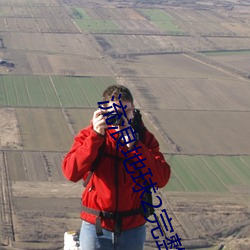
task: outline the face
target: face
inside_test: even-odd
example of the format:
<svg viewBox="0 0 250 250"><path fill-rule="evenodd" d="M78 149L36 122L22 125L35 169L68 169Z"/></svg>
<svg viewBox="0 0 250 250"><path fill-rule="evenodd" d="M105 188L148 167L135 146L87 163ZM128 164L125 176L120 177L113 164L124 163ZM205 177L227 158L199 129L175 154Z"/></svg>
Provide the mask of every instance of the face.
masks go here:
<svg viewBox="0 0 250 250"><path fill-rule="evenodd" d="M132 103L128 101L122 101L123 106L127 106L125 110L127 116L127 120L132 119L134 115L133 116L134 112L134 107ZM122 112L122 110L123 109L119 108L118 111ZM118 105L119 105L119 102L118 101L114 102Z"/></svg>

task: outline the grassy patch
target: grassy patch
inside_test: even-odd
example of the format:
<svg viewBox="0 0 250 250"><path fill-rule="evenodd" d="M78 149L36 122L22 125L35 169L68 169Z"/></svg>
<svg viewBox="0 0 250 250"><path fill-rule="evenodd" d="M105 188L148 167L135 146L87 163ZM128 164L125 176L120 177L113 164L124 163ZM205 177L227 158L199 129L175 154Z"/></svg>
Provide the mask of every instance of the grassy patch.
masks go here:
<svg viewBox="0 0 250 250"><path fill-rule="evenodd" d="M115 23L111 20L105 20L95 19L91 18L84 9L76 7L75 7L71 9L72 14L72 18L76 20L75 21L80 29L91 32L103 32L107 31L110 32L110 31L114 32L119 29Z"/></svg>
<svg viewBox="0 0 250 250"><path fill-rule="evenodd" d="M148 20L155 21L160 20L169 21L173 21L173 20L172 16L168 15L167 13L162 10L156 9L139 9L139 13L140 11Z"/></svg>
<svg viewBox="0 0 250 250"><path fill-rule="evenodd" d="M71 10L73 18L76 19L90 19L90 17L84 9L77 7L73 7Z"/></svg>
<svg viewBox="0 0 250 250"><path fill-rule="evenodd" d="M250 50L242 50L228 51L222 50L224 51L206 51L201 53L204 54L208 56L218 56L222 55L225 56L240 55L250 54Z"/></svg>
<svg viewBox="0 0 250 250"><path fill-rule="evenodd" d="M165 12L165 11L157 9L139 9L139 12L158 27L159 28L165 31L169 32L173 32L177 35L182 34L183 32L183 30L178 27L175 23L175 22L174 18Z"/></svg>
<svg viewBox="0 0 250 250"><path fill-rule="evenodd" d="M175 33L176 35L181 34L184 32L171 21L157 20L152 22L154 23L154 24L161 29L166 31Z"/></svg>
<svg viewBox="0 0 250 250"><path fill-rule="evenodd" d="M111 20L102 20L88 19L84 20L80 19L77 19L75 20L80 29L91 32L114 32L118 30L120 30L119 29L115 23Z"/></svg>
<svg viewBox="0 0 250 250"><path fill-rule="evenodd" d="M1 10L0 11L0 17L4 17L5 16L5 12Z"/></svg>

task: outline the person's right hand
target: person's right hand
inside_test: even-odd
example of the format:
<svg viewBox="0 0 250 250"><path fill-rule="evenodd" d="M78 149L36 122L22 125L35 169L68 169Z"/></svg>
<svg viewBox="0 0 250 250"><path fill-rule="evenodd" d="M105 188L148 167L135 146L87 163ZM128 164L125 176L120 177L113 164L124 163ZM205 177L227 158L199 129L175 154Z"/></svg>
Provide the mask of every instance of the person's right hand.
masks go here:
<svg viewBox="0 0 250 250"><path fill-rule="evenodd" d="M105 130L108 126L106 122L106 117L103 116L103 111L100 109L99 109L95 111L93 115L93 129L99 134L103 135L105 134Z"/></svg>

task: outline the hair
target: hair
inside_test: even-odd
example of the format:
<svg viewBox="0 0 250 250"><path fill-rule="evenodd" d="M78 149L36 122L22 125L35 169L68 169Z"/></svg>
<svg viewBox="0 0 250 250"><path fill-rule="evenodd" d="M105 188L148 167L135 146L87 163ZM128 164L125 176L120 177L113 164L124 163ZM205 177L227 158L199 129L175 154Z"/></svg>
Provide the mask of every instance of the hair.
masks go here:
<svg viewBox="0 0 250 250"><path fill-rule="evenodd" d="M103 101L107 101L111 100L112 96L114 96L114 99L117 100L118 100L119 94L122 101L128 101L132 103L133 105L133 97L131 93L128 88L122 85L112 85L110 86L104 90L103 95Z"/></svg>

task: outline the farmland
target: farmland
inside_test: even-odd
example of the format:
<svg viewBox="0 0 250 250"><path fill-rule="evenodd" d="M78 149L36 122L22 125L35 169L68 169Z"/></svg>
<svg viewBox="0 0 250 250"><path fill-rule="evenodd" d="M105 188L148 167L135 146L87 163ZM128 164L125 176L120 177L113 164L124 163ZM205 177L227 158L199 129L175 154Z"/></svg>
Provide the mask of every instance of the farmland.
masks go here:
<svg viewBox="0 0 250 250"><path fill-rule="evenodd" d="M182 30L178 27L175 24L172 16L169 15L165 12L161 10L147 9L143 9L139 10L145 17L151 21L158 27L163 30L167 32L172 32L176 34L182 34Z"/></svg>
<svg viewBox="0 0 250 250"><path fill-rule="evenodd" d="M248 61L250 57L250 52L249 50L245 50L243 51L227 51L217 52L211 53L213 52L207 53L206 54L206 55L214 60L218 61L220 63L228 65L236 69L238 69L244 71L248 74L249 74L250 68L248 62Z"/></svg>
<svg viewBox="0 0 250 250"><path fill-rule="evenodd" d="M0 208L0 248L11 247L28 250L43 249L60 249L63 244L63 232L80 228L79 204L83 183L71 183L64 179L61 169L61 161L73 142L73 138L83 127L88 126L103 91L109 85L119 83L128 86L134 96L136 107L141 109L145 125L156 137L159 142L161 151L171 167L172 173L169 184L157 193L163 199L163 205L172 219L174 229L182 239L183 246L187 249L219 250L221 244L227 245L222 250L232 249L237 250L249 249L250 167L250 115L250 97L249 64L250 38L249 19L250 7L247 1L222 2L206 1L156 1L125 1L39 0L0 0L0 58L15 64L13 69L0 64ZM157 248L150 234L153 225L148 223L147 228L148 233L145 250Z"/></svg>
<svg viewBox="0 0 250 250"><path fill-rule="evenodd" d="M81 78L81 77L43 76L4 76L0 78L1 98L1 106L18 107L96 107L98 99L104 89L108 86L114 84L115 80L110 77L98 77L94 78L88 77Z"/></svg>
<svg viewBox="0 0 250 250"><path fill-rule="evenodd" d="M172 169L173 173L172 178L169 184L166 189L170 191L207 192L228 192L236 190L240 187L243 188L248 188L250 171L249 160L250 160L249 156L239 156L235 157L231 156L209 156L204 155L200 156L174 156L168 160L173 167Z"/></svg>
<svg viewBox="0 0 250 250"><path fill-rule="evenodd" d="M8 52L5 52L7 57L11 60L15 61L17 66L13 74L22 74L26 75L30 74L55 75L63 75L102 76L109 75L112 73L105 64L98 51L92 46L96 43L92 39L88 39L84 36L77 34L75 39L71 39L70 34L30 33L21 33L11 32L6 34L4 42L8 45Z"/></svg>

